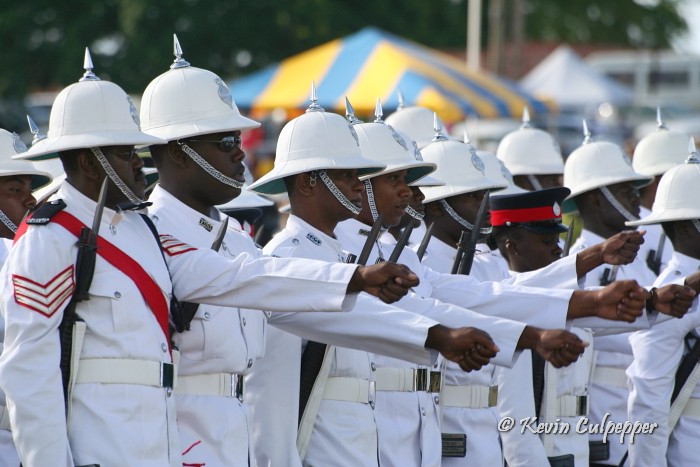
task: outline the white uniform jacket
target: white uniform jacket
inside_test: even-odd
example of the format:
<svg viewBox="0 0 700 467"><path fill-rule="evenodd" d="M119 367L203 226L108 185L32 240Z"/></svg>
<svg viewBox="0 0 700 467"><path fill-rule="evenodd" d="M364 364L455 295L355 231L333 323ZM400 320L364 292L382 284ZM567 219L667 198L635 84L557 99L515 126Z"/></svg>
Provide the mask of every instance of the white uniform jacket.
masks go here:
<svg viewBox="0 0 700 467"><path fill-rule="evenodd" d="M322 316L271 313L270 322L274 325L316 341L363 349L396 357L402 357L419 364L431 366L437 358L437 353L424 348L428 329L438 322L388 305L366 294L359 294L356 307L348 313L337 314L335 319L329 320ZM296 443L299 391L299 372L302 344L301 338L270 327L267 339L266 356L256 365L247 381L247 388L253 411L256 458L259 465L299 465ZM304 463L310 465L377 465L377 431L372 407L368 404L335 400L322 400ZM290 215L284 230L276 235L263 251L274 256L311 258L329 261L344 261L346 255L338 241L326 235L294 215ZM376 366L367 352L337 346L329 377L343 377L374 381L373 370Z"/></svg>
<svg viewBox="0 0 700 467"><path fill-rule="evenodd" d="M683 338L690 332L697 332L700 325L700 313L694 310L680 319L673 319L657 325L650 329L633 333L629 338L634 356L634 362L627 368L630 390L628 406L629 420L658 424L652 433L641 435L629 447L631 465L647 466L692 465L697 462L695 448L700 432L700 419L697 410L693 411L693 406L700 406L700 387L695 387L683 413L669 438L668 423L671 395L674 387L675 375L682 357L687 352ZM673 282L697 271L700 266L700 260L674 252L666 269L662 271L654 285L658 287ZM697 299L693 307L697 308Z"/></svg>
<svg viewBox="0 0 700 467"><path fill-rule="evenodd" d="M5 350L0 360L0 385L6 390L14 439L24 466L47 466L97 464L105 465L176 466L181 464L174 401L170 390L155 385L114 383L77 383L72 392L72 411L66 423L59 365L60 348L58 326L74 288L74 270L77 252L76 237L54 221L46 225L28 227L27 231L15 244L7 260L7 274L0 278L2 290L2 309L6 319ZM181 300L228 306L258 307L276 310L339 310L354 300L356 294L346 297L347 285L354 271L352 266L292 260L256 259L244 254L231 261L208 249L199 250L163 232L161 236L162 251L144 220L134 212L119 214L105 208L100 227L100 236L126 255L136 260L160 289L166 304L172 289ZM89 300L78 303L77 312L87 326L80 359L125 359L132 363L156 365L158 372L171 361L168 339L144 301L134 282L124 273L98 255ZM55 196L66 201L66 211L88 226L92 225L96 204L66 182ZM118 375L94 375L90 378L103 379ZM313 294L298 293L303 289L314 290Z"/></svg>
<svg viewBox="0 0 700 467"><path fill-rule="evenodd" d="M0 387L0 467L16 467L21 464L13 441L9 423L9 413L6 404L4 391ZM0 241L0 265L4 265L6 259L12 244L12 240L2 238ZM1 354L5 328L4 318L0 316L0 352ZM3 271L0 275L5 275Z"/></svg>
<svg viewBox="0 0 700 467"><path fill-rule="evenodd" d="M200 305L187 331L174 334L173 340L180 353L178 373L179 386L183 388L187 378L193 381L209 377L246 374L254 363L263 356L266 321L265 313L257 310ZM249 442L251 426L247 406L231 392L226 396L202 393L191 389L182 392L176 387L177 422L183 453L183 463L213 465L247 465L249 457ZM195 248L209 249L218 232L224 215L215 210L211 217L203 215L180 201L158 184L148 200L154 203L149 209L149 214L160 232L167 232ZM218 254L233 260L243 252L257 258L260 254L252 239L235 219L231 218Z"/></svg>
<svg viewBox="0 0 700 467"><path fill-rule="evenodd" d="M633 362L632 350L628 340L629 333L619 333L619 334L594 337L593 347L596 351L595 366L591 383L589 387L589 424L601 424L606 413L608 422L622 423L627 419L627 401L629 393L624 371ZM642 286L650 286L656 278L646 265L645 260L638 255L633 262L618 269L617 280L634 279ZM584 249L602 242L603 238L583 228L580 236L570 249L572 255ZM608 460L599 462L616 465L620 462L627 448L627 443L619 443L619 437L615 439L608 436L608 443L610 455ZM613 270L611 266L605 265L597 268L587 274L586 286L598 286L606 268ZM588 437L592 440L599 441L603 439L603 435L593 433ZM657 318L656 325L662 320ZM578 327L581 322L576 320Z"/></svg>

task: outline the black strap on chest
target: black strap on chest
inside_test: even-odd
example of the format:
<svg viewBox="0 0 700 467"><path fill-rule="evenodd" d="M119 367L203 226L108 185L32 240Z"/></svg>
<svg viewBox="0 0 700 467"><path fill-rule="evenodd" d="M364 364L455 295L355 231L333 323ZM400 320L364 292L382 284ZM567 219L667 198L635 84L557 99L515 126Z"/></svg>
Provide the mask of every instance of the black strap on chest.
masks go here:
<svg viewBox="0 0 700 467"><path fill-rule="evenodd" d="M671 402L672 404L674 402L696 365L700 360L700 338L694 333L692 332L687 334L684 338L686 348L690 350L682 357L679 367L676 372L674 388L672 393Z"/></svg>

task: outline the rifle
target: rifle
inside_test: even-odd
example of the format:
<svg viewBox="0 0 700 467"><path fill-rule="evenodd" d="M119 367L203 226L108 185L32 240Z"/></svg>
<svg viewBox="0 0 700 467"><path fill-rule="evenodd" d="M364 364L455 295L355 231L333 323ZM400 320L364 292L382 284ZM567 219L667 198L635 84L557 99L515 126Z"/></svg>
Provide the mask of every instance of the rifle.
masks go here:
<svg viewBox="0 0 700 467"><path fill-rule="evenodd" d="M372 250L380 233L383 222L383 216L379 214L372 227L366 241L360 254L358 258L357 265L365 266Z"/></svg>
<svg viewBox="0 0 700 467"><path fill-rule="evenodd" d="M186 330L190 330L190 324L197 312L199 305L198 303L186 302L181 302L180 306L183 317L183 323L176 326L176 332L183 332ZM228 225L229 218L227 215L224 221L223 221L211 246L211 249L218 252L224 240Z"/></svg>
<svg viewBox="0 0 700 467"><path fill-rule="evenodd" d="M463 230L460 235L460 237L457 243L457 249L455 258L451 270L451 274L456 274L459 269L459 267L465 248L467 240L466 239L467 231Z"/></svg>
<svg viewBox="0 0 700 467"><path fill-rule="evenodd" d="M298 418L300 424L307 405L323 363L328 345L313 341L308 341L301 356L300 375L299 407ZM366 240L359 257L356 263L362 266L366 265L368 259L378 237L380 233L383 220L381 213L374 223ZM346 263L353 264L357 257L353 254L349 254L346 259Z"/></svg>
<svg viewBox="0 0 700 467"><path fill-rule="evenodd" d="M70 372L73 341L73 331L75 323L83 320L76 313L76 307L79 302L90 299L89 291L94 275L96 260L97 241L99 229L106 200L108 180L106 176L100 190L91 229L85 225L81 230L77 245L78 249L75 270L75 289L70 301L66 307L59 327L61 347L60 370L61 370L64 393L64 401L68 410Z"/></svg>
<svg viewBox="0 0 700 467"><path fill-rule="evenodd" d="M659 275L662 258L663 251L665 244L666 236L663 230L659 238L659 242L656 250L650 250L647 255L646 262L647 266L657 275Z"/></svg>
<svg viewBox="0 0 700 467"><path fill-rule="evenodd" d="M613 265L612 268L604 268L603 275L600 280L600 286L606 286L615 281L616 279L619 268L619 265Z"/></svg>
<svg viewBox="0 0 700 467"><path fill-rule="evenodd" d="M480 205L474 225L470 234L468 242L459 264L457 272L459 274L467 275L470 273L476 249L476 245L479 239L480 231L487 212L487 208L490 196L488 191L484 196Z"/></svg>
<svg viewBox="0 0 700 467"><path fill-rule="evenodd" d="M396 263L408 242L411 234L414 228L412 222L405 227L400 236L395 247L392 252L388 260L390 262Z"/></svg>
<svg viewBox="0 0 700 467"><path fill-rule="evenodd" d="M566 235L564 244L562 250L561 257L563 258L568 256L570 251L571 246L573 241L573 234L575 223L575 219L572 219L568 227L568 230Z"/></svg>
<svg viewBox="0 0 700 467"><path fill-rule="evenodd" d="M427 247L432 237L432 231L434 227L434 221L428 227L424 236L416 252L418 257L421 261L427 249Z"/></svg>

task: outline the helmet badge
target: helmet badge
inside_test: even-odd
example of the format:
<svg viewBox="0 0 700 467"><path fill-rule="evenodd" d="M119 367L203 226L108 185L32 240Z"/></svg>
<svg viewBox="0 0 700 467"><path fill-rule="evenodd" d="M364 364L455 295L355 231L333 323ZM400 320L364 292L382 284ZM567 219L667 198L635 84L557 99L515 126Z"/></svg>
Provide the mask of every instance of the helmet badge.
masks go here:
<svg viewBox="0 0 700 467"><path fill-rule="evenodd" d="M20 140L19 135L13 132L12 136L13 140L13 147L14 149L18 154L27 151L27 148L25 144Z"/></svg>

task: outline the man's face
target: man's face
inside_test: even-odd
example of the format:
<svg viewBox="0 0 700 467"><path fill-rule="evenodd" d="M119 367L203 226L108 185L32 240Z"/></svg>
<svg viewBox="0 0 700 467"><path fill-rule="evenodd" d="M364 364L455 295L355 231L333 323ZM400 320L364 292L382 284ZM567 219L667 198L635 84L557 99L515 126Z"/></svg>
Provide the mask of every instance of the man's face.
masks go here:
<svg viewBox="0 0 700 467"><path fill-rule="evenodd" d="M242 183L245 181L243 160L245 156L240 144L241 131L237 130L194 136L183 141L214 168L226 176ZM227 185L217 180L197 165L188 175L187 183L191 183L192 194L197 197L200 202L209 206L223 204L240 195L241 189Z"/></svg>
<svg viewBox="0 0 700 467"><path fill-rule="evenodd" d="M31 192L31 176L16 175L14 176L0 177L0 209L15 225L19 225L27 212L36 205L36 201ZM0 224L0 236L7 238L13 238L15 234L3 224Z"/></svg>
<svg viewBox="0 0 700 467"><path fill-rule="evenodd" d="M383 217L383 223L385 227L391 227L399 224L407 206L409 205L412 195L411 187L408 186L406 182L407 170L401 170L373 177L371 180L376 206L378 211ZM367 201L367 197L364 197L363 208L360 216L365 223L372 224L371 214Z"/></svg>
<svg viewBox="0 0 700 467"><path fill-rule="evenodd" d="M359 180L356 169L334 169L325 171L327 175L345 197L354 205L362 210L364 184ZM318 190L314 200L318 205L328 210L328 214L334 213L338 222L355 217L352 212L342 205L329 190L321 180L317 180L316 186Z"/></svg>
<svg viewBox="0 0 700 467"><path fill-rule="evenodd" d="M547 266L560 258L562 251L559 245L559 233L540 234L521 229L522 236L516 242L517 244L518 260L522 267L524 267L523 271L532 271Z"/></svg>
<svg viewBox="0 0 700 467"><path fill-rule="evenodd" d="M107 160L117 175L125 184L138 198L143 199L145 195L145 187L146 183L144 174L142 169L144 165L142 159L137 155L133 146L106 146L101 149ZM107 203L108 206L113 206L129 200L117 189L113 187L108 190Z"/></svg>
<svg viewBox="0 0 700 467"><path fill-rule="evenodd" d="M425 214L425 207L423 203L425 196L422 192L419 187L410 187L412 192L412 197L410 198L409 207L411 208L420 214ZM402 229L410 224L413 224L413 228L417 228L421 225L421 221L413 218L409 214L405 213L402 218L400 224L397 226Z"/></svg>
<svg viewBox="0 0 700 467"><path fill-rule="evenodd" d="M474 223L478 213L480 205L487 193L487 190L481 190L477 191L453 196L446 199L447 203L451 206L458 215L470 223ZM486 211L481 228L490 227L490 215L489 206L486 206ZM464 228L454 220L454 235L458 235Z"/></svg>
<svg viewBox="0 0 700 467"><path fill-rule="evenodd" d="M618 183L607 187L616 200L628 211L639 218L641 201L639 196L639 192L632 182ZM629 230L630 227L625 226L626 219L605 199L601 192L600 196L604 198L602 204L603 210L601 213L606 224L616 231Z"/></svg>

